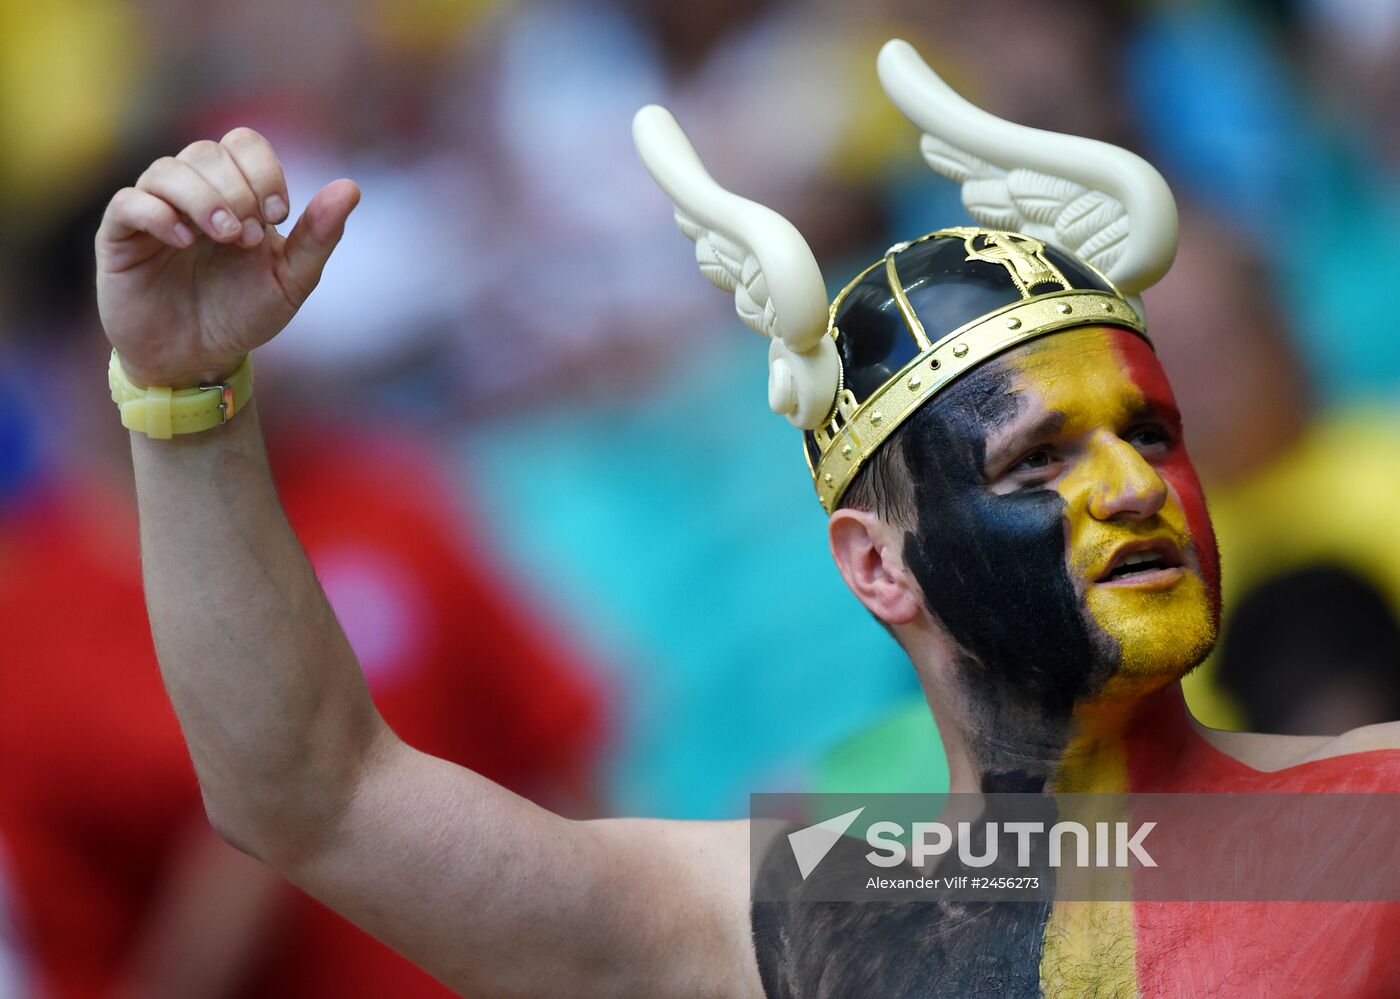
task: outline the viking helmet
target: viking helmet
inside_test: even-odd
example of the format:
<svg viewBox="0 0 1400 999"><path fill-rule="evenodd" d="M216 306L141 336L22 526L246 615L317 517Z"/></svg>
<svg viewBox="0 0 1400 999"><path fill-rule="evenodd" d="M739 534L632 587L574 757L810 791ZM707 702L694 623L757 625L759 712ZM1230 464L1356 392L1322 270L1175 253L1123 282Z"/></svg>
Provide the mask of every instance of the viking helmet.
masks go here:
<svg viewBox="0 0 1400 999"><path fill-rule="evenodd" d="M672 114L655 104L638 111L632 127L637 148L650 175L673 201L679 228L694 242L701 271L713 284L733 292L740 320L769 338L769 407L804 431L807 463L824 509L833 511L863 464L902 421L970 368L1034 337L1085 324L1117 326L1147 338L1139 293L1159 279L1171 264L1177 245L1177 215L1170 189L1152 166L1126 150L1102 142L1019 126L981 111L951 90L906 42L893 39L884 46L876 63L883 88L902 113L924 132L920 149L932 168L961 185L964 206L980 226L943 229L894 246L853 278L828 305L823 277L809 246L791 223L769 209L724 190L710 177Z"/></svg>

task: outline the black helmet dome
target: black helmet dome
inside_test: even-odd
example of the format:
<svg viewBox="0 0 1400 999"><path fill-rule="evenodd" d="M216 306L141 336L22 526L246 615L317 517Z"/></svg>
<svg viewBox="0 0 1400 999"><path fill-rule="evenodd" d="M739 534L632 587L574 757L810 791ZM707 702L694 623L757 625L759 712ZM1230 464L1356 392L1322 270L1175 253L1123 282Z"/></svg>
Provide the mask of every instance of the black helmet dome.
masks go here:
<svg viewBox="0 0 1400 999"><path fill-rule="evenodd" d="M1086 263L1023 234L973 227L960 227L938 231L891 248L884 257L861 272L837 296L831 306L828 334L834 338L840 359L842 384L830 423L804 434L808 461L824 506L832 511L859 468L899 423L963 372L1021 342L1056 330L1093 323L1123 326L1145 336L1140 316L1107 278Z"/></svg>

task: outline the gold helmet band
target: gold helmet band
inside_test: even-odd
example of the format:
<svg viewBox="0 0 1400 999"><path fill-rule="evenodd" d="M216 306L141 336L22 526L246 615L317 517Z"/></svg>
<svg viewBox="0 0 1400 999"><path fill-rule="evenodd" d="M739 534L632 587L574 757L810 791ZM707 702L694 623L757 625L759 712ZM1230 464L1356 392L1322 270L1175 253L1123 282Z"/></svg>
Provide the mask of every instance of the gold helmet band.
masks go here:
<svg viewBox="0 0 1400 999"><path fill-rule="evenodd" d="M843 302L856 286L882 270L892 299L918 352L863 399L858 399L844 377L829 421L806 435L807 464L824 510L833 512L863 464L902 422L960 376L981 363L1027 341L1059 330L1090 324L1119 326L1147 338L1145 327L1136 310L1103 275L1079 259L1061 267L1048 255L1043 243L1021 234L971 227L942 229L893 248L849 282L830 304L827 334L840 346L843 338L858 331L843 331L837 323ZM1011 301L933 338L908 297L922 279L900 272L898 258L912 247L936 239L961 240L967 265L996 264L1004 268ZM1080 287L1087 272L1092 272L1093 287Z"/></svg>

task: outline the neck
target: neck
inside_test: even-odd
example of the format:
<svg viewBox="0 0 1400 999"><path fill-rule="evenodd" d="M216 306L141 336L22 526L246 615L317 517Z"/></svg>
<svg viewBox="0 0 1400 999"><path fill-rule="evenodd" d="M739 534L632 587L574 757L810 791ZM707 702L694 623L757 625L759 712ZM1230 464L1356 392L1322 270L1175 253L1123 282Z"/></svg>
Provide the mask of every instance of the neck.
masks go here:
<svg viewBox="0 0 1400 999"><path fill-rule="evenodd" d="M1116 792L1129 790L1128 753L1130 740L1151 740L1150 764L1155 771L1170 772L1187 745L1193 727L1178 680L1137 697L1075 707L1065 716L1053 717L1016 705L963 705L959 710L943 697L931 697L931 704L948 756L951 792Z"/></svg>

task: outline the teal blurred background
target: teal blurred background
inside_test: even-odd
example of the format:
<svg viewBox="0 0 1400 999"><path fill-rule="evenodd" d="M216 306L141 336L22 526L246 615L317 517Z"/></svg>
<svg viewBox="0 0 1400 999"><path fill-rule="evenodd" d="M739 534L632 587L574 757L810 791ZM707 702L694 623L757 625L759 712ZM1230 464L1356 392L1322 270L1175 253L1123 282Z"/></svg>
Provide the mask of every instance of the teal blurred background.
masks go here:
<svg viewBox="0 0 1400 999"><path fill-rule="evenodd" d="M871 0L865 3L456 0L244 0L0 0L0 810L0 996L439 995L442 989L206 835L194 780L160 687L142 612L127 445L105 392L105 350L92 299L92 236L105 201L155 158L245 123L267 134L283 158L295 204L338 175L358 180L364 199L313 300L258 360L258 392L285 502L387 715L406 738L568 813L718 818L744 814L751 791L938 790L947 770L907 659L845 590L826 552L824 525L794 430L767 412L765 349L706 282L630 146L630 115L645 102L670 105L720 182L787 215L809 239L833 287L893 242L966 220L956 189L923 166L915 133L879 94L873 56L887 37L906 36L971 100L1013 121L1115 141L1148 157L1169 177L1183 210L1179 264L1146 298L1152 333L1186 414L1188 442L1209 490L1226 566L1227 631L1221 652L1187 683L1192 707L1211 724L1320 732L1400 716L1400 419L1400 339L1394 303L1400 258L1400 1L1387 0L1161 3Z"/></svg>

